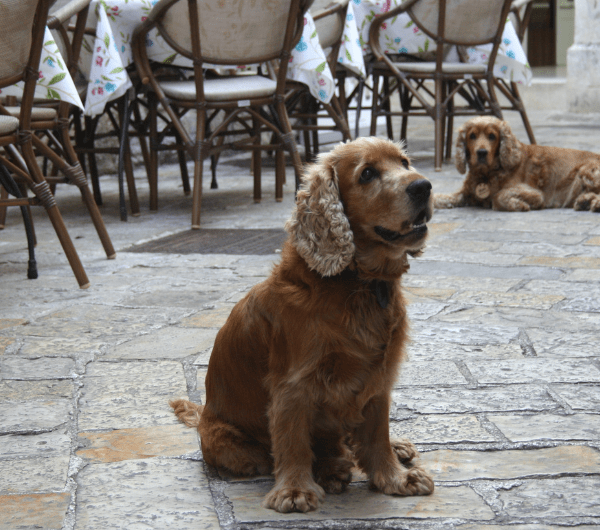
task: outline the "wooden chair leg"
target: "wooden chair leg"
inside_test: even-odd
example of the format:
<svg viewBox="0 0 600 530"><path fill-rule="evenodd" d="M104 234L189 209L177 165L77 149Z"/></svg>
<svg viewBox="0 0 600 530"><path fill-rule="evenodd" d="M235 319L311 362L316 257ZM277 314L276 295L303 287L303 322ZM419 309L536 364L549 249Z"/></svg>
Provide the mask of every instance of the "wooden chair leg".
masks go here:
<svg viewBox="0 0 600 530"><path fill-rule="evenodd" d="M277 102L276 111L280 121L281 127L283 133L282 137L282 141L285 147L289 152L291 157L295 175L295 190L299 189L303 169L303 165L296 143L283 98ZM282 184L284 181L282 178Z"/></svg>
<svg viewBox="0 0 600 530"><path fill-rule="evenodd" d="M386 123L386 127L387 135L390 140L393 140L393 134L392 119L390 114L391 110L391 99L389 77L384 76L383 81L383 96L385 99L383 106L383 108L385 111Z"/></svg>
<svg viewBox="0 0 600 530"><path fill-rule="evenodd" d="M261 190L262 154L260 149L255 149L252 151L253 157L252 155L253 187L253 197L255 203L261 203ZM257 119L253 119L253 127L255 138L253 142L255 146L260 146L261 142L260 125Z"/></svg>
<svg viewBox="0 0 600 530"><path fill-rule="evenodd" d="M150 138L150 155L148 175L150 198L150 210L154 211L158 210L158 191L157 187L158 175L158 120L157 109L158 101L156 96L151 90L148 94L149 120Z"/></svg>
<svg viewBox="0 0 600 530"><path fill-rule="evenodd" d="M4 229L6 220L6 214L7 208L4 206L0 206L0 230ZM0 199L7 199L8 197L8 193L4 187L0 185Z"/></svg>
<svg viewBox="0 0 600 530"><path fill-rule="evenodd" d="M206 109L198 109L196 115L196 135L194 159L194 174L192 196L192 229L200 229L201 209L202 191L203 169L203 162L205 158L211 154L204 146L205 142L206 122Z"/></svg>
<svg viewBox="0 0 600 530"><path fill-rule="evenodd" d="M276 171L275 176L276 180L275 185L275 198L276 202L283 202L283 186L285 179L285 149L278 149L276 152Z"/></svg>
<svg viewBox="0 0 600 530"><path fill-rule="evenodd" d="M87 153L89 169L89 173L92 185L93 193L96 203L100 207L103 203L100 189L99 176L95 151L95 134L98 123L98 117L92 118L86 115L85 120L85 136L84 146Z"/></svg>
<svg viewBox="0 0 600 530"><path fill-rule="evenodd" d="M434 117L435 127L435 152L434 171L441 171L442 167L442 158L444 141L444 109L442 108L443 88L443 83L441 79L435 79L435 113Z"/></svg>
<svg viewBox="0 0 600 530"><path fill-rule="evenodd" d="M375 137L377 126L377 117L378 119L380 105L379 104L379 76L373 73L372 108L371 120L370 131L370 135Z"/></svg>
<svg viewBox="0 0 600 530"><path fill-rule="evenodd" d="M511 91L515 100L515 105L520 114L528 136L529 140L531 144L536 144L535 136L527 115L526 111L519 92L517 83L511 81Z"/></svg>

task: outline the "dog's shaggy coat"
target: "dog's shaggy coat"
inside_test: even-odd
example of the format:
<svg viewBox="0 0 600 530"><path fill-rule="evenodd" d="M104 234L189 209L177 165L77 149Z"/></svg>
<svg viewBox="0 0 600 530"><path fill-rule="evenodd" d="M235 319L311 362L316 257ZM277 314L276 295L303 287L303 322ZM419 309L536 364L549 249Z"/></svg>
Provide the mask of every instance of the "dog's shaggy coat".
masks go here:
<svg viewBox="0 0 600 530"><path fill-rule="evenodd" d="M315 510L325 493L340 493L351 480L351 469L355 463L368 475L371 486L390 495L427 495L434 490L433 480L411 460L418 454L410 441L389 441L390 394L403 356L409 326L399 278L408 270L407 254L417 255L423 250L432 209L431 184L414 170L401 146L388 140L362 138L339 146L308 168L291 218L285 227L290 235L282 250L281 260L267 280L255 286L235 307L216 339L206 378L206 403L203 408L182 399L171 403L178 416L190 426L198 426L205 462L243 476L274 472L276 481L262 505L282 512Z"/></svg>
<svg viewBox="0 0 600 530"><path fill-rule="evenodd" d="M547 208L573 207L577 210L600 211L600 155L585 151L556 147L523 144L513 134L507 122L489 116L473 118L465 123L458 133L455 158L457 170L462 173L468 172L461 189L456 194L435 195L435 208L448 208L464 206L479 206L508 211L526 211Z"/></svg>

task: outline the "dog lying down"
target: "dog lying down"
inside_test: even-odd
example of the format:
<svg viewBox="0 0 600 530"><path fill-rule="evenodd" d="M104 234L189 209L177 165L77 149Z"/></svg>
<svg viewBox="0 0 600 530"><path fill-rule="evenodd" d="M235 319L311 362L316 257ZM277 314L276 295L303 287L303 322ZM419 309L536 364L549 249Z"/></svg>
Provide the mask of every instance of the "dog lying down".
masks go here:
<svg viewBox="0 0 600 530"><path fill-rule="evenodd" d="M404 356L408 330L407 314L399 280L409 267L406 255L417 256L424 250L428 221L432 214L431 183L415 171L401 146L388 140L364 138L340 145L307 168L290 221L285 226L290 236L282 248L281 260L267 280L255 286L236 306L216 338L206 377L206 402L204 408L183 399L171 402L177 416L189 426L198 426L205 462L242 476L275 473L275 484L262 505L280 512L316 510L325 493L340 493L349 485L354 464L365 472L372 487L384 493L405 496L431 494L435 486L429 475L413 461L418 453L409 441L389 441L390 395Z"/></svg>
<svg viewBox="0 0 600 530"><path fill-rule="evenodd" d="M585 151L556 147L523 144L514 136L507 123L496 118L486 116L472 119L465 123L458 133L455 158L456 166L460 173L468 172L460 191L453 194L435 195L435 208L448 208L466 206L479 206L508 211L526 211L538 209L572 207L576 210L600 211L600 155Z"/></svg>

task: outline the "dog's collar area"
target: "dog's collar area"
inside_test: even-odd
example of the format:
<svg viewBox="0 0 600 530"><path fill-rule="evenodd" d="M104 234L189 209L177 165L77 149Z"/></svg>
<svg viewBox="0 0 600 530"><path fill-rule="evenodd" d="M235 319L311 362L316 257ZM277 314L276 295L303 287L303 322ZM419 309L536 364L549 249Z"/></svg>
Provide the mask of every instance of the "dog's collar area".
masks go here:
<svg viewBox="0 0 600 530"><path fill-rule="evenodd" d="M369 285L371 290L375 296L378 303L383 310L388 306L390 297L388 282L381 280L372 280Z"/></svg>
<svg viewBox="0 0 600 530"><path fill-rule="evenodd" d="M361 279L357 270L352 270L347 268L339 274L339 277L349 277L358 280L367 285L370 290L375 297L380 307L384 310L389 305L390 299L390 293L391 293L388 281L377 279Z"/></svg>

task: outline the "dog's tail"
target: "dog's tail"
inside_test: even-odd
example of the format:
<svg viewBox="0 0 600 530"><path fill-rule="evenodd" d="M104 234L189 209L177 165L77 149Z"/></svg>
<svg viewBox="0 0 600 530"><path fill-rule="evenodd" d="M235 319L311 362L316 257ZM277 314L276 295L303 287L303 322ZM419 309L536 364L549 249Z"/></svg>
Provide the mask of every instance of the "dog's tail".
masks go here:
<svg viewBox="0 0 600 530"><path fill-rule="evenodd" d="M169 401L169 404L173 409L179 420L189 427L199 427L200 419L204 406L193 403L185 399L177 399Z"/></svg>

